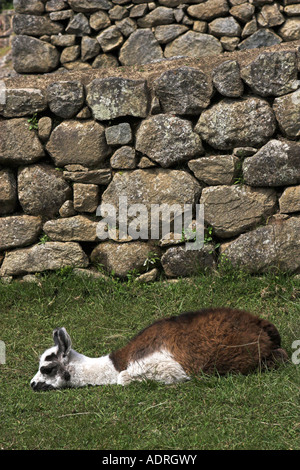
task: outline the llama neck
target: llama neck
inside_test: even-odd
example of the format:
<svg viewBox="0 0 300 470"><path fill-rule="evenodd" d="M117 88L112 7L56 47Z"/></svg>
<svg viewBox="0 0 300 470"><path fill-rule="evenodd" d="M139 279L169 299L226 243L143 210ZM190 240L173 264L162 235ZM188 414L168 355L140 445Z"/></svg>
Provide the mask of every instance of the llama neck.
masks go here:
<svg viewBox="0 0 300 470"><path fill-rule="evenodd" d="M68 368L71 375L71 386L75 387L79 387L87 385L98 385L113 384L117 383L117 378L119 373L115 368L111 360L108 355L97 358L90 358L71 350Z"/></svg>

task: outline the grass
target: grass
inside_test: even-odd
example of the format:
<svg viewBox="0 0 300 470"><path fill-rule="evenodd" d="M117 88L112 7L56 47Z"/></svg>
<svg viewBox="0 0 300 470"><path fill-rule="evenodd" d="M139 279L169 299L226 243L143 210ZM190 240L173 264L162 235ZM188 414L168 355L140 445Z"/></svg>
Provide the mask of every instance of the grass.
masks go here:
<svg viewBox="0 0 300 470"><path fill-rule="evenodd" d="M291 362L272 372L257 372L247 376L235 375L194 378L185 384L167 386L151 382L135 383L123 388L118 385L36 393L31 391L29 383L37 369L39 355L52 344L52 328L65 325L72 338L74 348L87 355L99 356L121 346L138 331L156 319L191 309L220 305L247 309L273 321L281 333L284 347L291 358L293 341L300 338L299 313L300 279L283 275L249 276L239 273L200 275L192 279L171 283L160 281L152 285L87 279L77 277L67 270L40 277L40 285L14 282L9 285L0 284L0 339L6 343L6 365L0 365L0 449L26 450L65 449L138 450L191 450L228 449L295 450L300 448L299 418L300 412L299 392L300 366Z"/></svg>
<svg viewBox="0 0 300 470"><path fill-rule="evenodd" d="M13 2L5 1L3 1L2 4L2 8L3 12L5 10L12 10L14 9Z"/></svg>
<svg viewBox="0 0 300 470"><path fill-rule="evenodd" d="M0 58L4 57L10 50L10 46L5 46L7 47L0 48Z"/></svg>

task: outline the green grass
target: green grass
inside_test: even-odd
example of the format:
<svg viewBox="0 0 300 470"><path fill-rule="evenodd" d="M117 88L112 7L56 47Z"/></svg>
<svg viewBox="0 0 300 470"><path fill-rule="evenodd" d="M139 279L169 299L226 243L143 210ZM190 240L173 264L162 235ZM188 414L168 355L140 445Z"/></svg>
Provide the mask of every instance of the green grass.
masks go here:
<svg viewBox="0 0 300 470"><path fill-rule="evenodd" d="M5 46L7 47L0 48L0 58L4 57L10 50L11 49L10 46Z"/></svg>
<svg viewBox="0 0 300 470"><path fill-rule="evenodd" d="M142 328L157 319L191 309L220 305L247 309L273 321L282 335L283 345L291 358L293 341L300 338L300 280L293 277L271 275L258 277L229 273L197 276L191 280L183 280L176 283L159 282L150 285L86 279L76 277L67 270L40 278L40 285L13 283L7 286L0 284L0 339L5 341L7 350L6 365L0 365L0 449L39 449L170 450L235 449L258 449L271 450L300 448L299 418L300 412L299 394L300 366L291 362L275 371L223 377L200 377L183 384L167 386L151 382L135 383L123 388L117 385L35 393L30 389L29 382L37 370L39 354L52 345L52 328L65 325L72 338L74 348L87 355L94 356L105 354L122 345Z"/></svg>
<svg viewBox="0 0 300 470"><path fill-rule="evenodd" d="M14 9L13 2L5 1L3 1L2 4L2 8L3 12L5 10L12 10Z"/></svg>

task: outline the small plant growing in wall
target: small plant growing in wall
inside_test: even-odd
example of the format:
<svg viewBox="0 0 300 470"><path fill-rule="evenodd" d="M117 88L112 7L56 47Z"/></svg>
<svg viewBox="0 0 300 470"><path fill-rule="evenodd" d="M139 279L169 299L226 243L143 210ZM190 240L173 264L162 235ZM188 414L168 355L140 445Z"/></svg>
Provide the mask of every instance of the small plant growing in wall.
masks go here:
<svg viewBox="0 0 300 470"><path fill-rule="evenodd" d="M213 229L210 225L209 227L207 227L205 234L204 240L204 244L212 243L213 241Z"/></svg>
<svg viewBox="0 0 300 470"><path fill-rule="evenodd" d="M188 227L185 231L183 228L181 237L180 242L183 242L187 240L190 241L192 241L196 239L196 227L194 228L190 228Z"/></svg>
<svg viewBox="0 0 300 470"><path fill-rule="evenodd" d="M151 252L150 250L146 259L143 264L143 265L146 269L146 271L147 271L151 270L149 269L155 266L160 259L160 258L155 252Z"/></svg>
<svg viewBox="0 0 300 470"><path fill-rule="evenodd" d="M213 228L210 226L206 228L204 239L204 244L208 244L213 243ZM220 243L216 243L215 245L214 243L214 249L209 252L210 254L217 250L220 246Z"/></svg>
<svg viewBox="0 0 300 470"><path fill-rule="evenodd" d="M29 127L30 130L37 130L38 128L38 124L37 113L34 113L32 117L28 119Z"/></svg>
<svg viewBox="0 0 300 470"><path fill-rule="evenodd" d="M245 184L244 177L242 176L235 178L234 183L234 185L241 185Z"/></svg>
<svg viewBox="0 0 300 470"><path fill-rule="evenodd" d="M44 234L42 234L39 240L39 243L37 244L45 244L45 243L50 241L50 237L49 239L48 235Z"/></svg>
<svg viewBox="0 0 300 470"><path fill-rule="evenodd" d="M239 161L237 165L236 166L237 175L233 182L234 185L241 185L245 184L242 168L242 161Z"/></svg>

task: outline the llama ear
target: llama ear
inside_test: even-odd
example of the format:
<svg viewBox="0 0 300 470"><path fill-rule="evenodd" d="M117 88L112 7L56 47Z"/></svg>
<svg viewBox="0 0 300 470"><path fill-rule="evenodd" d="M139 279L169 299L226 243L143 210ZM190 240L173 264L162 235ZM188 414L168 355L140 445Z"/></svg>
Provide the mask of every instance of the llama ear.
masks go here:
<svg viewBox="0 0 300 470"><path fill-rule="evenodd" d="M53 331L53 337L55 345L58 346L58 353L63 355L64 357L68 355L70 351L71 347L71 339L65 328L64 327L62 328L58 328Z"/></svg>

